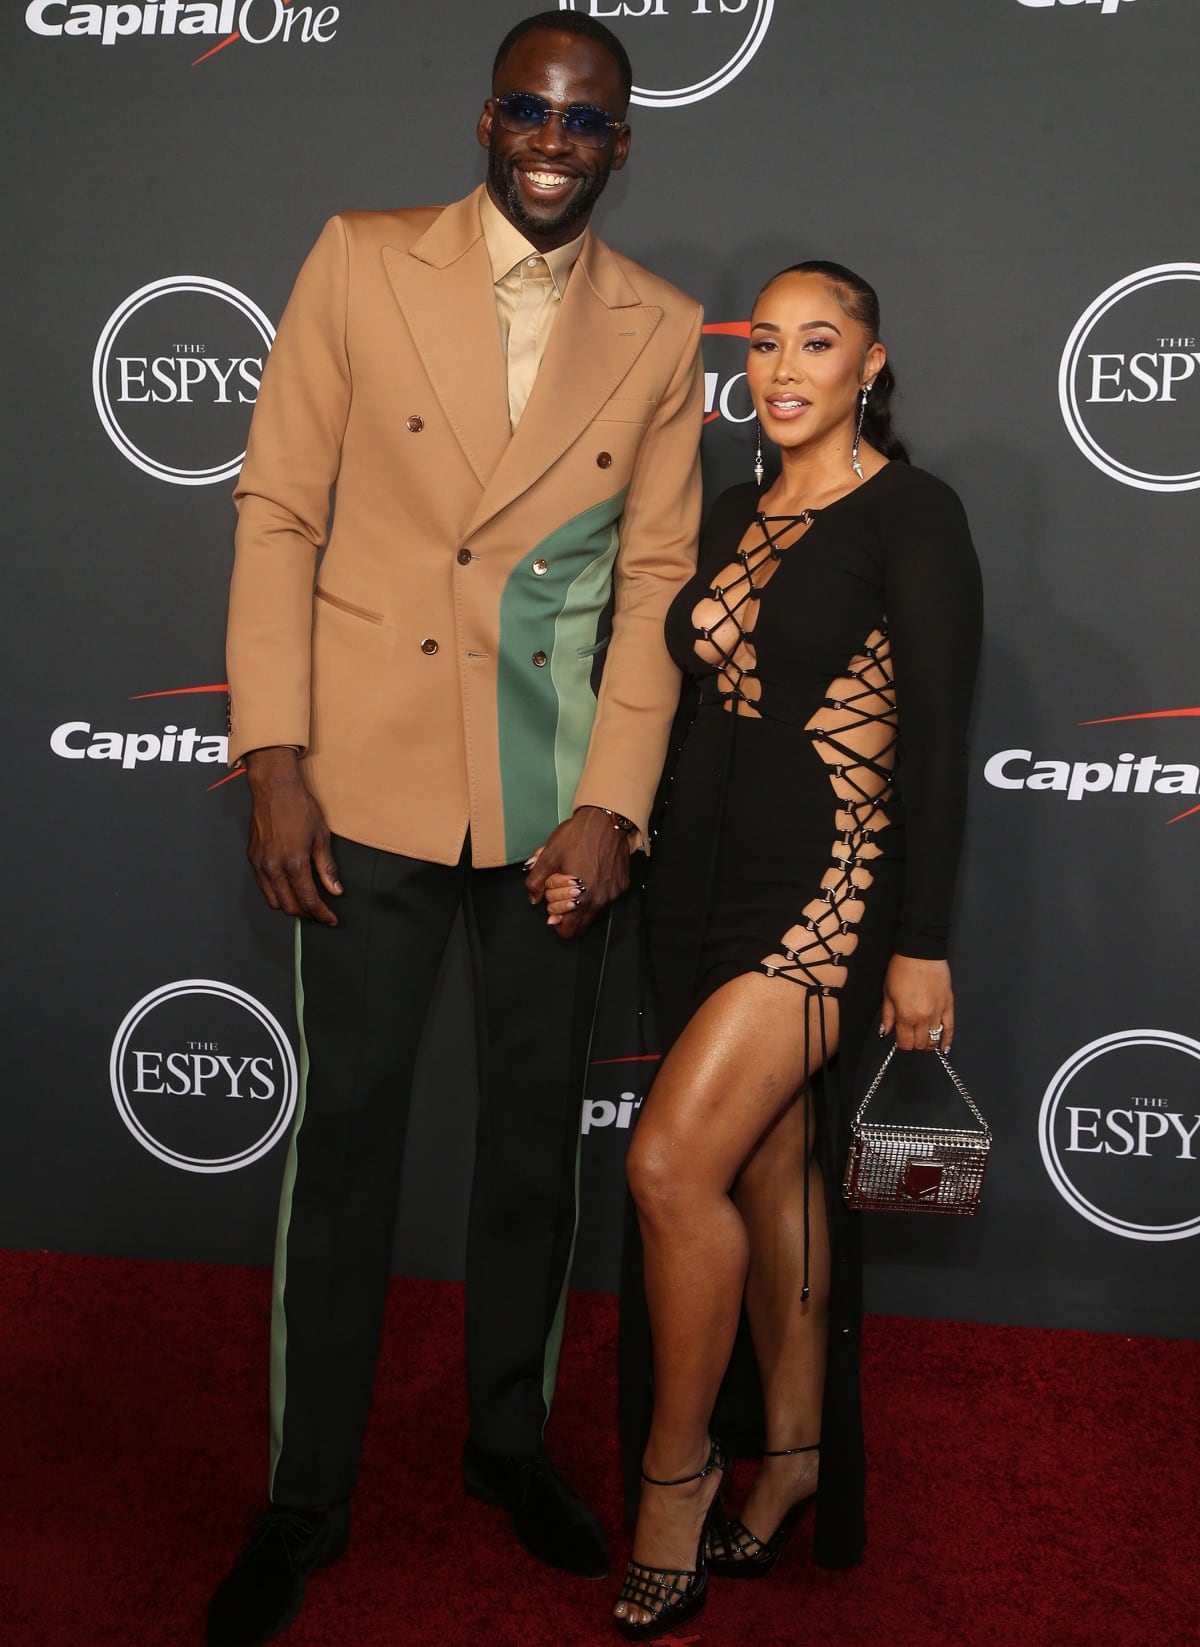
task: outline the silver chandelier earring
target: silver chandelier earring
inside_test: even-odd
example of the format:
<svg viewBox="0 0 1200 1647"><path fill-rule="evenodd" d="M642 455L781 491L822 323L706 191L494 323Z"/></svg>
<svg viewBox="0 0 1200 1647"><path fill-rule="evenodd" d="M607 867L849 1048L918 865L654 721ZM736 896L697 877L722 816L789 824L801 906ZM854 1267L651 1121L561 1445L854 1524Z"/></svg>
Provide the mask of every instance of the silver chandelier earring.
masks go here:
<svg viewBox="0 0 1200 1647"><path fill-rule="evenodd" d="M755 458L753 470L756 484L761 487L765 473L763 457L761 424L756 416L755 424L756 432L756 443Z"/></svg>
<svg viewBox="0 0 1200 1647"><path fill-rule="evenodd" d="M872 384L866 383L861 386L857 424L852 453L852 470L860 480L864 478L863 470L858 456L867 403Z"/></svg>

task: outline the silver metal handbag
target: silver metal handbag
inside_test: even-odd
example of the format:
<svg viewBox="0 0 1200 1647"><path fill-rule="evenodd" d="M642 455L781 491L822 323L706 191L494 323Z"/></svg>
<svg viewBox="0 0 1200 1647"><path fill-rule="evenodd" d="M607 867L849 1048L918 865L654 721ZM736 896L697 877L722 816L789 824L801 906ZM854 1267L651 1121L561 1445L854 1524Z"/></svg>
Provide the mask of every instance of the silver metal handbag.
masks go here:
<svg viewBox="0 0 1200 1647"><path fill-rule="evenodd" d="M863 1118L897 1051L894 1041L855 1114L842 1188L844 1201L850 1209L919 1212L973 1216L978 1208L992 1137L984 1118L940 1047L934 1049L941 1065L978 1124L978 1130L868 1122Z"/></svg>

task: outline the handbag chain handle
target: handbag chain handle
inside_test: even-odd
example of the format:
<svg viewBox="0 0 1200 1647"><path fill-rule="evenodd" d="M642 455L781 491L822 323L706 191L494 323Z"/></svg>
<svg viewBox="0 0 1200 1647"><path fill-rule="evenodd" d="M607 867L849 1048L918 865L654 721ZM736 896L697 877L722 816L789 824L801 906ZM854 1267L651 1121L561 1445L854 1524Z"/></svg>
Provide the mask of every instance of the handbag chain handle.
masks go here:
<svg viewBox="0 0 1200 1647"><path fill-rule="evenodd" d="M934 1050L945 1072L966 1104L985 1135L990 1139L990 1129L965 1086L939 1045ZM854 1117L852 1125L856 1129L861 1123L868 1104L878 1089L898 1049L894 1040L878 1072L869 1087Z"/></svg>

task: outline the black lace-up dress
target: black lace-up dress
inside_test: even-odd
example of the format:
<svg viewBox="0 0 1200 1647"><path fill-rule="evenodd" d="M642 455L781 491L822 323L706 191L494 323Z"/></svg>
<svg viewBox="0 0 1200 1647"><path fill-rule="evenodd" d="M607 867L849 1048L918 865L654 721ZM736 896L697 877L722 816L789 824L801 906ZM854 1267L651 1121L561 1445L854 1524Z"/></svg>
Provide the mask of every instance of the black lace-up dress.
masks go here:
<svg viewBox="0 0 1200 1647"><path fill-rule="evenodd" d="M796 991L798 1015L815 998L822 1046L812 1093L832 1253L830 1331L815 1542L817 1559L835 1567L856 1561L864 1544L862 1443L858 1396L860 1269L857 1222L842 1206L839 1186L854 1091L874 1055L884 972L891 954L943 958L964 818L967 726L980 639L981 599L978 566L961 504L946 484L898 461L822 511L777 518L757 512L756 488L737 486L718 498L702 538L697 574L675 599L667 619L667 642L686 677L657 813L647 899L651 963L664 1046L669 1046L704 999L733 977L757 971ZM649 1339L636 1238L628 1243L623 1289L621 1395L628 1500L635 1503L638 1464L648 1426L651 1392ZM714 1418L714 1430L745 1453L762 1449L761 1400L744 1330ZM824 1044L831 1000L837 1003L838 1045L834 1056Z"/></svg>

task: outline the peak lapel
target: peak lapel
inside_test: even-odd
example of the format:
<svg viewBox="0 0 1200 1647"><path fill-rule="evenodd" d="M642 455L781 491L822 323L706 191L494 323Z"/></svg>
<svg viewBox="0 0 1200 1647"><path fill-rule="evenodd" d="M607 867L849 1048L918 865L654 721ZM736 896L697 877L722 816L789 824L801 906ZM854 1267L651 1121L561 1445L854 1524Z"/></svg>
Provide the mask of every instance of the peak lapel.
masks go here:
<svg viewBox="0 0 1200 1647"><path fill-rule="evenodd" d="M587 428L636 361L662 317L660 307L643 304L606 245L589 234L573 272L524 413L489 481L467 532L473 532L538 481Z"/></svg>
<svg viewBox="0 0 1200 1647"><path fill-rule="evenodd" d="M479 480L485 489L511 440L507 404L507 378L500 342L490 264L480 225L476 193L447 207L410 250L387 246L383 252L385 270L423 364L449 422Z"/></svg>

